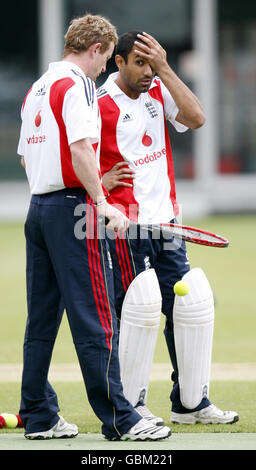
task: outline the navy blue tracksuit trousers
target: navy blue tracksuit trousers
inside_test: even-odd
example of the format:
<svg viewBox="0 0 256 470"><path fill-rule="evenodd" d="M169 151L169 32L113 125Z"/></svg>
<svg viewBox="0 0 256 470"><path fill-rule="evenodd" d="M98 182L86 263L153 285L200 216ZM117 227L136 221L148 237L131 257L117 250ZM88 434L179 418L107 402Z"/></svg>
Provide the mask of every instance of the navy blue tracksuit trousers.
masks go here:
<svg viewBox="0 0 256 470"><path fill-rule="evenodd" d="M113 261L116 310L118 317L120 317L122 305L126 291L134 278L144 270L150 268L154 268L159 282L162 298L162 312L166 318L164 332L167 346L173 368L172 378L174 382L170 397L172 404L172 411L179 413L187 413L192 411L184 408L180 400L180 394L178 382L178 369L174 337L173 318L173 308L175 295L173 289L174 284L183 277L190 268L184 241L164 238L162 234L157 234L153 235L151 231L139 230L129 236L127 232L120 237L113 237L109 238L109 243L111 254ZM201 403L193 411L197 411L210 405L210 401L207 398L203 398Z"/></svg>
<svg viewBox="0 0 256 470"><path fill-rule="evenodd" d="M27 434L50 429L59 419L57 413L59 409L56 393L48 381L48 372L54 345L62 315L62 298L65 306L89 401L96 415L103 422L102 431L106 436L118 438L134 425L141 418L124 396L120 378L117 341L118 336L113 295L113 281L106 240L88 236L88 230L94 230L96 218L96 210L83 189L66 189L39 196L33 194L25 226L27 265L27 299L28 315L25 334L20 414ZM74 233L75 225L78 220L73 211L78 203L86 205L83 229L87 231L87 236L77 238Z"/></svg>

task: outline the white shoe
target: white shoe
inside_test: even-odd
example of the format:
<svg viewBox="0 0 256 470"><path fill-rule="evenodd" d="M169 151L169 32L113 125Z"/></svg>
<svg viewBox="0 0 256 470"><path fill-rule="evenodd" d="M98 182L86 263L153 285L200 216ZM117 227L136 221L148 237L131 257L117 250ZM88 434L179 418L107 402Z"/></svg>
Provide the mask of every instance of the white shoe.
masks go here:
<svg viewBox="0 0 256 470"><path fill-rule="evenodd" d="M24 434L27 439L41 439L62 438L71 438L75 437L78 433L78 429L76 425L68 423L60 416L60 418L56 425L50 429L46 431Z"/></svg>
<svg viewBox="0 0 256 470"><path fill-rule="evenodd" d="M133 426L128 432L121 436L121 440L130 440L134 441L136 440L140 441L151 440L155 440L153 441L164 439L170 436L171 432L170 428L163 426L156 426L148 422L146 419L143 418Z"/></svg>
<svg viewBox="0 0 256 470"><path fill-rule="evenodd" d="M186 424L193 424L197 423L208 424L222 424L233 423L239 420L239 417L237 413L233 411L223 411L216 407L216 406L212 404L198 411L190 413L184 413L184 414L172 412L171 415L171 420L173 423Z"/></svg>
<svg viewBox="0 0 256 470"><path fill-rule="evenodd" d="M164 424L164 423L163 419L154 415L145 405L141 404L140 404L136 406L135 409L140 415L152 424L153 424L156 426L163 426Z"/></svg>

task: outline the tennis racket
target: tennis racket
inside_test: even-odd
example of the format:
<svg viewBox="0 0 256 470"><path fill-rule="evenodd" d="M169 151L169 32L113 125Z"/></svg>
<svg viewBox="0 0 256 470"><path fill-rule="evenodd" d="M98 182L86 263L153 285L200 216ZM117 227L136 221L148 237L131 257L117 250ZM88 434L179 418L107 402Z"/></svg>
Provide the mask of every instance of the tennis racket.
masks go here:
<svg viewBox="0 0 256 470"><path fill-rule="evenodd" d="M131 222L130 227L136 225L142 229L147 230L153 233L159 231L168 237L172 237L182 239L185 241L197 244L202 245L213 247L219 247L221 248L228 247L229 243L228 239L224 237L208 231L201 229L193 227L182 225L170 223L166 223L154 225L138 225Z"/></svg>
<svg viewBox="0 0 256 470"><path fill-rule="evenodd" d="M131 221L128 230L131 236L134 229L137 232L138 229L149 231L158 235L162 234L167 239L174 238L181 239L185 241L200 245L223 248L228 247L229 241L227 238L205 230L189 226L176 224L172 223L166 223L149 225L145 224L138 224ZM100 223L106 226L108 219L104 217L99 217Z"/></svg>

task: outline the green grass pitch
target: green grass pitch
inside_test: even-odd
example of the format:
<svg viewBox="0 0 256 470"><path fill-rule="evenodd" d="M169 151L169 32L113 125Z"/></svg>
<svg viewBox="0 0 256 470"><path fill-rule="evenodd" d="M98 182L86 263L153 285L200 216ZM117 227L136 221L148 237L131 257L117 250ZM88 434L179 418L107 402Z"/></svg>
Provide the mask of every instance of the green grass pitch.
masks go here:
<svg viewBox="0 0 256 470"><path fill-rule="evenodd" d="M256 327L255 304L255 268L256 250L254 239L256 220L254 215L223 215L192 221L184 220L184 224L197 226L226 236L230 241L230 246L224 249L205 247L187 244L191 267L201 266L207 275L213 289L216 304L213 356L213 363L256 363L256 346L255 335ZM0 363L22 363L22 347L26 317L25 266L25 243L22 223L0 223L0 258L1 266L0 275L1 297L0 322ZM232 382L211 382L211 400L222 408L233 409L239 412L240 421L233 425L223 426L219 425L171 426L173 432L213 432L256 433L255 402L255 383L250 381L238 381ZM61 412L67 420L78 423L81 432L100 432L101 424L95 416L88 403L83 383L72 382L68 383L56 382L54 386L58 394ZM170 411L170 380L168 376L165 381L151 382L148 397L148 404L152 411L161 416L169 423ZM53 363L77 363L77 359L66 319L64 316L55 347L53 357ZM0 383L0 412L18 413L20 395L20 383L4 381ZM164 323L162 319L154 361L156 363L167 363L169 359L162 331Z"/></svg>

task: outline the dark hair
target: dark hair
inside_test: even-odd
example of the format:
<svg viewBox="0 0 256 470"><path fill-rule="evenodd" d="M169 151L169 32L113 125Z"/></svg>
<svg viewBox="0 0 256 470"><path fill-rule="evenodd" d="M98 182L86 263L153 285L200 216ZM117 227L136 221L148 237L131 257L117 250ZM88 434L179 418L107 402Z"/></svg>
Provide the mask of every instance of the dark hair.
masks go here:
<svg viewBox="0 0 256 470"><path fill-rule="evenodd" d="M117 43L115 51L115 55L121 55L127 64L128 58L128 56L132 49L136 40L142 42L137 36L139 34L143 34L143 32L138 30L139 31L135 30L124 33L120 36Z"/></svg>

